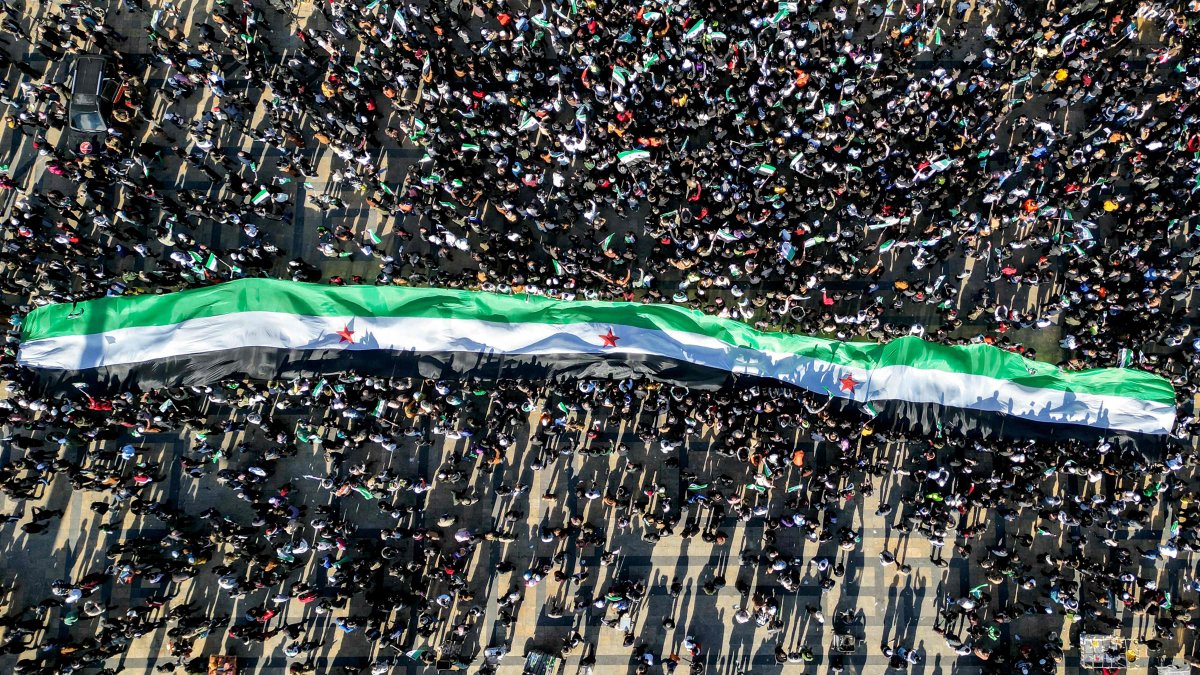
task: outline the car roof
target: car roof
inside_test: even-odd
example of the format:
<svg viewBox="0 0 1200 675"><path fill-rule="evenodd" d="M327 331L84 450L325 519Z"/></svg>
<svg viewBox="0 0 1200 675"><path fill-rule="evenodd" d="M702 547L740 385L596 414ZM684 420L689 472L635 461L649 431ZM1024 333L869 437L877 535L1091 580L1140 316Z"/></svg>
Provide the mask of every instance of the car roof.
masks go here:
<svg viewBox="0 0 1200 675"><path fill-rule="evenodd" d="M100 97L90 94L76 94L72 96L71 102L73 107L89 107L98 109Z"/></svg>
<svg viewBox="0 0 1200 675"><path fill-rule="evenodd" d="M95 56L84 56L76 59L74 80L72 84L72 91L74 95L86 94L99 95L104 77L105 59Z"/></svg>

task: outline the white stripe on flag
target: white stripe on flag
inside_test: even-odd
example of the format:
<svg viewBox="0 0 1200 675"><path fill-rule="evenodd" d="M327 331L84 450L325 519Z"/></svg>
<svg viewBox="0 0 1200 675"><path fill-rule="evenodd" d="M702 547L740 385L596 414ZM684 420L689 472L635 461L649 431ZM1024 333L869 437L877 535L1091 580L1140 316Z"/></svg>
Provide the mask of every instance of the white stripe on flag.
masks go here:
<svg viewBox="0 0 1200 675"><path fill-rule="evenodd" d="M1170 433L1175 412L1171 405L1119 396L1034 388L987 376L901 366L887 366L871 369L843 366L793 354L733 347L707 335L669 330L664 331L607 324L580 323L556 325L532 323L507 324L467 319L390 317L313 317L271 312L242 312L160 326L123 328L96 335L53 337L23 343L18 357L21 365L52 370L74 370L124 365L241 348L383 350L422 352L460 352L502 355L538 355L618 354L662 357L725 371L774 379L815 391L829 389L834 396L865 402L871 400L899 400L1002 413L1037 422L1066 423L1157 434ZM611 328L619 338L618 348L604 348L600 337ZM837 381L848 374L859 384L853 392L841 392ZM356 342L342 343L336 332L352 324Z"/></svg>

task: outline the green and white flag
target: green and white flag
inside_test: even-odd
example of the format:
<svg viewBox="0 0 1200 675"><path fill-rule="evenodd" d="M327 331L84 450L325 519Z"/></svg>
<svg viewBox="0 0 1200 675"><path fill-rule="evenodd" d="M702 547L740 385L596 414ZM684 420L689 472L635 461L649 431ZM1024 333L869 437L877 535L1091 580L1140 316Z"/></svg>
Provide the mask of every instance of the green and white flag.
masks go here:
<svg viewBox="0 0 1200 675"><path fill-rule="evenodd" d="M1126 348L1122 348L1118 350L1118 368L1128 368L1132 366L1134 362L1134 355L1133 350Z"/></svg>
<svg viewBox="0 0 1200 675"><path fill-rule="evenodd" d="M622 88L627 85L630 72L625 68L618 66L613 67L612 81Z"/></svg>
<svg viewBox="0 0 1200 675"><path fill-rule="evenodd" d="M612 241L616 233L610 233L601 243L601 249L606 251L610 249Z"/></svg>
<svg viewBox="0 0 1200 675"><path fill-rule="evenodd" d="M706 22L703 20L699 20L690 28L685 32L684 37L685 40L692 40L702 35L706 27Z"/></svg>
<svg viewBox="0 0 1200 675"><path fill-rule="evenodd" d="M460 147L460 151L465 152L478 152L482 149L479 145L470 143L463 143Z"/></svg>
<svg viewBox="0 0 1200 675"><path fill-rule="evenodd" d="M518 124L518 131L529 131L539 127L539 119L528 113L524 113Z"/></svg>
<svg viewBox="0 0 1200 675"><path fill-rule="evenodd" d="M765 176L772 176L776 171L776 167L769 164L763 163L754 169L754 172L760 175Z"/></svg>
<svg viewBox="0 0 1200 675"><path fill-rule="evenodd" d="M206 260L204 265L205 269L215 272L218 268L218 262L217 258L214 254L210 252Z"/></svg>
<svg viewBox="0 0 1200 675"><path fill-rule="evenodd" d="M618 154L618 161L623 165L627 165L651 158L651 153L645 150L631 150L629 151L625 151Z"/></svg>
<svg viewBox="0 0 1200 675"><path fill-rule="evenodd" d="M512 377L540 380L579 372L583 364L592 377L662 377L691 386L714 386L733 373L770 380L858 402L893 401L909 423L928 426L929 419L950 422L963 410L997 420L996 429L1015 434L1019 422L1163 435L1171 432L1175 416L1175 393L1168 379L1137 368L1069 371L985 344L945 346L908 336L883 344L845 342L803 335L763 332L742 323L667 304L556 300L540 296L515 296L457 290L387 286L335 286L252 278L162 295L118 296L38 307L24 318L17 361L50 387L86 382L88 391L218 384L229 377L280 380L346 371L393 376L436 368L445 377Z"/></svg>
<svg viewBox="0 0 1200 675"><path fill-rule="evenodd" d="M255 205L261 204L263 202L268 200L271 196L269 190L263 189L253 197L252 202Z"/></svg>

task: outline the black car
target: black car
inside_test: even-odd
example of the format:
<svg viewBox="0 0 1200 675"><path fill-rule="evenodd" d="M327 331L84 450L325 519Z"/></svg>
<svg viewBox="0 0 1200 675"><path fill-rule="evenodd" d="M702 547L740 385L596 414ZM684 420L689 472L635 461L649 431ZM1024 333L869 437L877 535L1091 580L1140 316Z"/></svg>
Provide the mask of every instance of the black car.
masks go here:
<svg viewBox="0 0 1200 675"><path fill-rule="evenodd" d="M90 143L95 149L100 144L107 129L107 113L108 103L103 96L107 66L106 60L98 56L81 56L76 59L73 69L71 96L68 109L68 147L70 151L80 153L82 143Z"/></svg>

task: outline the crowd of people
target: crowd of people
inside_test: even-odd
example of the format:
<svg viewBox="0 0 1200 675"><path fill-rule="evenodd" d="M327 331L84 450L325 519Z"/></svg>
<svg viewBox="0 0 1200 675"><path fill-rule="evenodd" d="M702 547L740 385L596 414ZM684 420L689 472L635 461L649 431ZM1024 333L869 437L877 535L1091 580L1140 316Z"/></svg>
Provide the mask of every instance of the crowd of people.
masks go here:
<svg viewBox="0 0 1200 675"><path fill-rule="evenodd" d="M554 584L556 596L533 614L572 622L550 651L595 666L599 631L620 630L633 672L703 670L721 656L713 615L675 626L685 582L704 595L738 597L729 623L762 627L769 663L906 668L937 652L993 672L1059 672L1078 634L1125 632L1153 657L1192 659L1199 581L1178 573L1200 542L1193 446L1200 340L1192 331L1200 160L1198 1L797 2L452 0L446 3L222 1L203 7L0 2L4 116L11 157L0 175L4 225L0 294L11 324L0 366L7 423L0 475L7 538L25 546L66 526L64 503L87 498L107 562L5 600L0 648L23 674L109 669L144 636L166 635L156 668L204 672L209 636L284 659L290 672L328 670L333 656L378 674L416 662L490 669L505 655L539 584ZM974 437L951 428L925 439L878 426L866 408L743 379L706 392L644 380L555 382L390 380L356 375L133 392L45 392L14 362L22 317L38 305L201 286L251 275L336 284L424 285L571 298L678 304L772 330L881 341L914 333L942 343L987 342L1074 369L1123 366L1163 373L1179 392L1180 420L1163 444L1112 438L1029 440ZM965 585L939 589L936 613L920 615L946 642L919 648L903 629L856 654L829 650L831 637L863 632L845 579L865 564L902 577L915 573L905 551L911 541ZM668 582L622 560L663 540L694 538L731 559L731 569ZM70 59L89 52L108 59L106 131L82 141L71 129ZM196 481L219 491L220 506L194 509L165 486ZM891 534L877 560L863 560L863 517L882 518ZM224 617L179 592L194 586L204 599L238 598L244 614ZM122 583L151 591L128 607L110 601ZM646 609L665 592L671 612L651 617ZM182 435L186 452L162 453L169 435Z"/></svg>

